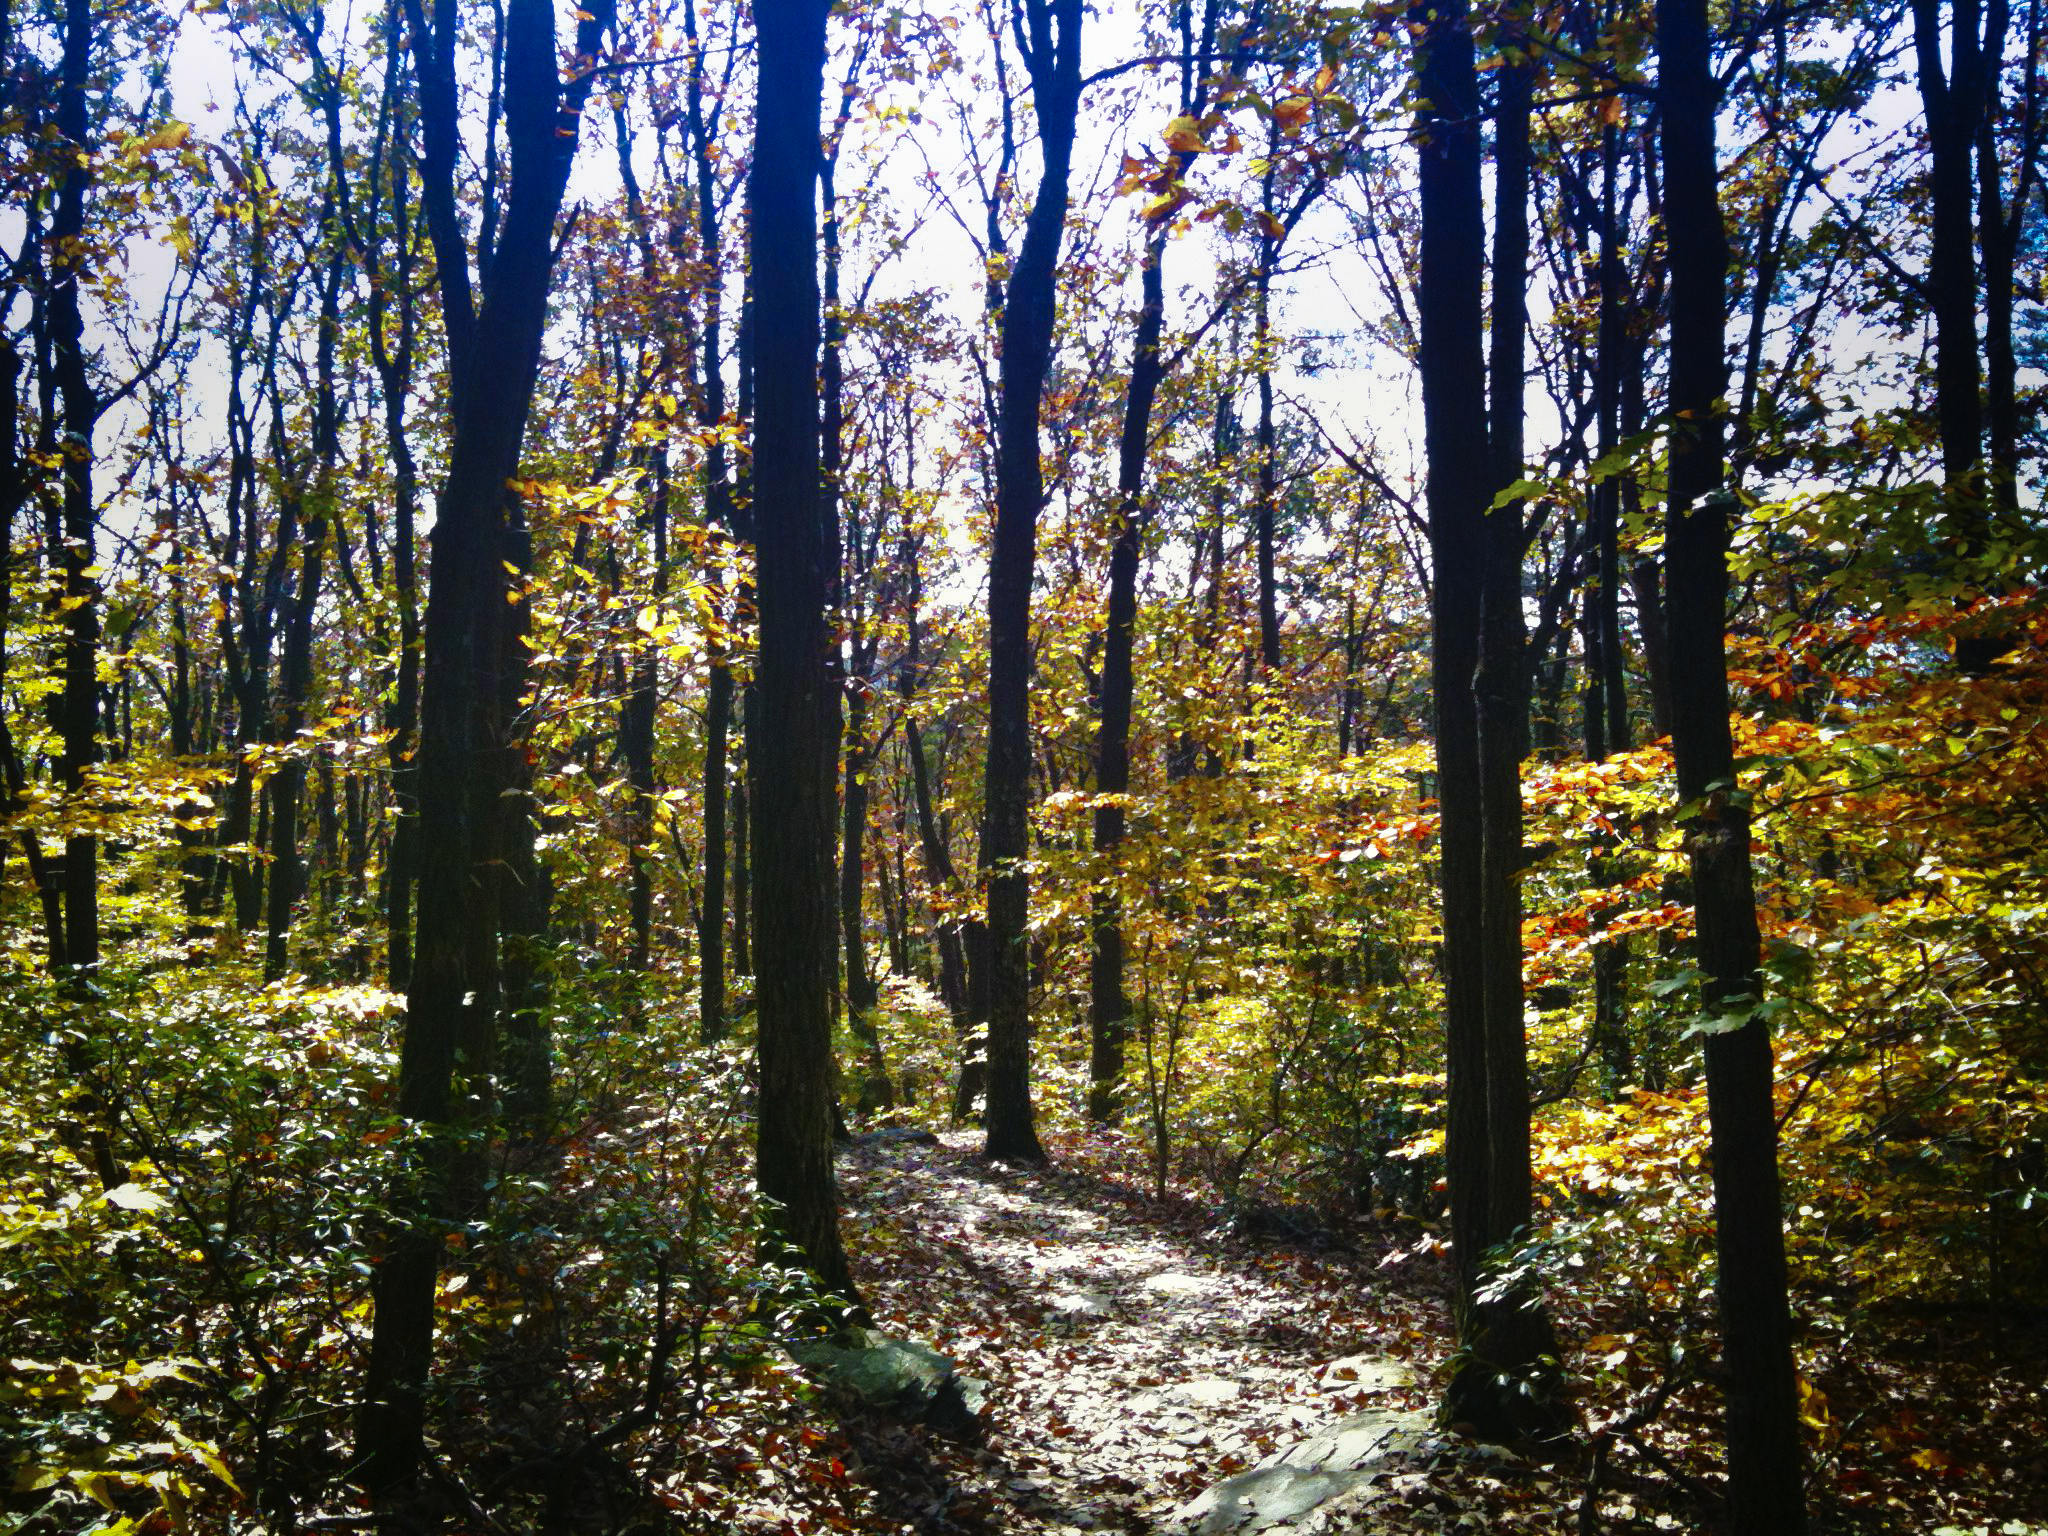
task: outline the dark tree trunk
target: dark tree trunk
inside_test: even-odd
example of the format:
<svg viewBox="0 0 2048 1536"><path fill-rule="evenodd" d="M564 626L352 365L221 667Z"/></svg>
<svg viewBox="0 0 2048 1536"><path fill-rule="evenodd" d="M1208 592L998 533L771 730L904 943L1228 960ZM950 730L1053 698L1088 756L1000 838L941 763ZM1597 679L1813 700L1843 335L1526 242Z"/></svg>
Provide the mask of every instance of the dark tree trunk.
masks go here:
<svg viewBox="0 0 2048 1536"><path fill-rule="evenodd" d="M1524 1030L1520 882L1523 836L1519 767L1525 749L1528 684L1522 609L1523 507L1518 500L1481 514L1477 672L1468 685L1473 690L1480 823L1478 940L1486 1106L1485 1248L1509 1242L1531 1223L1532 1196L1527 1048ZM1496 203L1487 457L1481 505L1523 477L1529 181L1529 121L1534 66L1526 62L1505 64L1498 72ZM1560 1431L1546 1359L1557 1349L1539 1297L1527 1286L1513 1286L1496 1302L1469 1304L1465 1362L1448 1391L1447 1416L1495 1439Z"/></svg>
<svg viewBox="0 0 2048 1536"><path fill-rule="evenodd" d="M1051 365L1058 269L1080 92L1081 0L1022 0L1022 43L1033 90L1044 168L1004 300L996 505L989 573L990 672L983 856L987 871L989 1036L985 1155L994 1160L1043 1162L1030 1093L1030 957L1027 933L1031 747L1029 726L1030 618L1038 515L1043 498L1038 421L1044 384Z"/></svg>
<svg viewBox="0 0 2048 1536"><path fill-rule="evenodd" d="M1527 1209L1526 1092L1511 1106L1507 1084L1494 1091L1494 1059L1518 1054L1520 1042L1495 1044L1489 988L1504 1017L1509 994L1520 991L1519 949L1505 950L1504 911L1514 908L1513 878L1502 879L1500 850L1489 857L1487 810L1516 772L1517 731L1494 731L1513 712L1517 661L1499 662L1512 637L1497 600L1489 668L1480 674L1483 613L1512 538L1489 541L1488 503L1508 436L1488 444L1482 295L1486 246L1481 187L1480 101L1471 29L1464 5L1433 10L1418 44L1421 265L1418 302L1432 576L1432 684L1435 712L1447 1071L1447 1163L1462 1342L1468 1363L1452 1378L1445 1412L1488 1438L1510 1438L1520 1427L1513 1377L1520 1367L1520 1307L1480 1306L1476 1297L1489 1251L1510 1234L1500 1216ZM1522 1145L1520 1178L1498 1176L1519 1129ZM1520 379L1519 335L1497 362ZM1519 458L1518 411L1512 435Z"/></svg>
<svg viewBox="0 0 2048 1536"><path fill-rule="evenodd" d="M1657 21L1672 319L1669 405L1674 419L1665 536L1666 602L1673 694L1673 744L1679 801L1704 805L1684 824L1695 890L1703 1014L1717 1020L1706 1044L1728 1443L1728 1530L1750 1536L1794 1536L1805 1529L1802 1467L1779 1183L1771 1043L1760 1015L1759 937L1750 864L1750 825L1744 800L1728 791L1734 780L1725 655L1729 502L1723 487L1721 398L1725 389L1726 246L1716 184L1715 117L1718 102L1705 0L1658 0Z"/></svg>
<svg viewBox="0 0 2048 1536"><path fill-rule="evenodd" d="M1115 885L1115 866L1126 829L1125 797L1130 786L1130 735L1134 690L1134 638L1139 564L1146 522L1143 492L1153 404L1164 372L1160 345L1164 307L1163 262L1166 238L1156 233L1148 242L1141 282L1141 299L1119 451L1118 518L1111 552L1095 758L1095 786L1099 798L1093 820L1093 844L1103 879L1092 896L1092 945L1090 961L1090 1120L1111 1125L1122 1116L1121 1090L1130 1006L1124 983L1125 948L1121 897Z"/></svg>
<svg viewBox="0 0 2048 1536"><path fill-rule="evenodd" d="M1596 577L1586 605L1587 690L1584 721L1586 758L1595 762L1629 747L1628 719L1619 618L1620 559L1619 524L1623 476L1610 474L1593 488L1588 545ZM1599 302L1596 392L1598 426L1596 456L1603 461L1616 449L1620 437L1624 377L1630 366L1641 368L1640 347L1628 339L1629 321L1622 304L1623 267L1617 201L1620 149L1618 128L1611 123L1602 129L1598 283ZM1612 1097L1627 1080L1630 1072L1626 987L1629 941L1624 937L1598 940L1593 954L1593 1042L1606 1092ZM1588 877L1595 887L1606 887L1620 872L1612 856L1615 836L1597 835L1588 862ZM1607 926L1618 909L1609 905L1591 915L1596 928Z"/></svg>
<svg viewBox="0 0 2048 1536"><path fill-rule="evenodd" d="M434 1320L434 1286L448 1222L462 1219L476 1192L467 1135L483 1131L497 998L497 875L486 863L504 847L496 806L510 744L507 700L519 696L523 646L498 650L509 630L505 562L523 533L508 499L539 368L558 214L593 75L572 73L565 90L557 75L554 12L544 0L509 0L504 40L506 111L513 166L508 201L477 316L459 310L448 317L452 435L448 477L438 505L424 641L424 690L419 747L420 896L414 960L401 1051L397 1108L409 1120L432 1127L391 1193L391 1225L379 1246L370 1358L357 1439L358 1477L380 1498L396 1496L412 1481L423 1451ZM452 5L443 4L431 33L415 7L411 15L428 154L458 130L434 83L451 72L456 40ZM469 258L456 229L434 230L444 290ZM611 17L603 0L578 23L577 57L594 58ZM423 178L429 211L453 192L451 162L446 184Z"/></svg>
<svg viewBox="0 0 2048 1536"><path fill-rule="evenodd" d="M1262 179L1263 218L1259 225L1255 305L1255 350L1257 362L1258 417L1255 432L1257 463L1257 547L1260 665L1267 674L1277 673L1282 662L1278 605L1275 545L1278 495L1270 317L1270 287L1279 244L1272 230L1279 147L1276 142Z"/></svg>
<svg viewBox="0 0 2048 1536"><path fill-rule="evenodd" d="M1435 12L1418 48L1419 90L1426 105L1419 125L1421 228L1419 295L1420 357L1426 441L1426 490L1432 563L1432 665L1443 939L1441 963L1446 997L1447 1169L1459 1290L1468 1308L1488 1242L1488 1119L1481 904L1482 811L1475 694L1488 468L1483 432L1486 419L1481 297L1484 253L1479 102L1472 43L1462 3Z"/></svg>
<svg viewBox="0 0 2048 1536"><path fill-rule="evenodd" d="M846 1003L851 1024L865 1036L873 1027L867 1020L880 997L868 961L863 916L865 876L865 847L869 794L870 750L864 739L868 704L858 689L850 689L847 698L841 849L839 876L839 914L844 955Z"/></svg>
<svg viewBox="0 0 2048 1536"><path fill-rule="evenodd" d="M835 954L832 887L835 768L828 553L821 485L818 366L821 322L815 195L828 6L821 0L788 0L760 8L757 137L751 180L756 386L752 480L760 640L756 679L760 707L749 723L748 761L753 782L759 1089L756 1183L768 1201L767 1227L834 1294L857 1302L841 1244L832 1161L833 1075L830 1004Z"/></svg>
<svg viewBox="0 0 2048 1536"><path fill-rule="evenodd" d="M629 820L629 917L631 936L630 967L644 973L652 963L656 797L655 749L659 707L659 647L650 641L633 661L629 691L621 709L620 743L633 804ZM653 567L651 593L657 606L667 591L667 468L665 458L655 465L654 491L640 529L647 537Z"/></svg>
<svg viewBox="0 0 2048 1536"><path fill-rule="evenodd" d="M695 175L700 255L707 274L698 384L699 424L711 432L702 463L706 519L729 532L737 532L724 437L718 433L726 412L722 341L724 326L720 204L713 152L712 118L705 110L705 68L694 5L684 8L685 31L691 53L691 71L686 93L686 113ZM726 927L729 749L733 709L733 682L722 634L708 640L705 745L702 788L704 858L698 917L699 961L699 1039L708 1044L726 1037ZM746 972L744 857L744 801L734 804L731 831L741 847L735 889L734 969ZM722 623L725 616L722 582L712 579L715 618Z"/></svg>
<svg viewBox="0 0 2048 1536"><path fill-rule="evenodd" d="M753 906L752 893L750 784L745 767L732 786L729 817L732 841L732 915L731 952L734 974L741 976L754 975L751 939ZM740 691L743 742L753 737L758 716L757 689L750 683Z"/></svg>
<svg viewBox="0 0 2048 1536"><path fill-rule="evenodd" d="M733 677L721 653L713 655L708 668L703 805L705 845L698 928L699 956L699 1039L708 1044L725 1038L727 1030L725 1007L725 915L728 749L732 713Z"/></svg>
<svg viewBox="0 0 2048 1536"><path fill-rule="evenodd" d="M1982 260L1986 401L1988 491L1992 518L2004 520L2017 511L2020 421L2014 336L2015 264L2040 145L2039 110L2032 93L2038 90L2039 23L2029 21L2027 57L2023 66L2023 139L2011 198L2005 197L1998 139L2004 52L2012 21L2010 0L1988 0L1984 24L1984 106L1978 123L1976 144L1978 237Z"/></svg>
<svg viewBox="0 0 2048 1536"><path fill-rule="evenodd" d="M47 241L50 264L48 305L52 373L61 403L61 492L63 547L62 686L58 701L59 775L67 794L82 794L88 768L99 759L98 649L101 631L100 590L95 576L96 516L93 499L93 438L100 407L89 376L80 296L87 201L93 175L83 156L92 140L87 97L91 85L93 9L88 0L66 0L57 123L59 138L79 150L62 175ZM97 839L89 833L74 833L66 838L63 867L65 960L72 977L87 987L100 960Z"/></svg>
<svg viewBox="0 0 2048 1536"><path fill-rule="evenodd" d="M266 981L278 980L288 968L290 931L295 908L305 892L306 877L298 846L299 807L306 781L306 759L296 748L311 692L314 621L322 587L335 463L339 452L339 425L335 371L344 258L337 240L321 291L313 429L316 478L309 498L303 482L289 492L301 505L280 524L302 529L299 571L288 614L276 727L287 754L271 782L272 805L265 969ZM288 479L294 479L289 442L280 412L275 418L274 454ZM322 222L331 214L334 191L330 187Z"/></svg>
<svg viewBox="0 0 2048 1536"><path fill-rule="evenodd" d="M1984 419L1977 325L1978 292L1973 216L1974 154L1986 106L1984 56L1979 33L1981 10L1978 0L1951 0L1949 61L1943 68L1939 0L1912 0L1914 44L1930 161L1931 247L1926 286L1934 317L1935 411L1941 459L1946 533L1955 548L1974 554L1988 533L1983 444ZM1959 635L1955 651L1958 667L1967 674L1983 675L2006 646L1986 634Z"/></svg>
<svg viewBox="0 0 2048 1536"><path fill-rule="evenodd" d="M399 617L396 675L386 723L392 735L387 751L393 807L391 835L384 873L387 984L395 991L410 987L413 906L418 828L416 747L419 712L421 649L416 530L419 479L406 424L406 407L412 386L417 331L413 297L415 263L408 195L411 166L395 142L389 176L394 226L398 231L391 286L398 304L396 338L386 334L384 284L372 284L371 343L382 390L386 441L393 467L392 581ZM402 68L400 31L395 7L390 19L387 67L395 74Z"/></svg>

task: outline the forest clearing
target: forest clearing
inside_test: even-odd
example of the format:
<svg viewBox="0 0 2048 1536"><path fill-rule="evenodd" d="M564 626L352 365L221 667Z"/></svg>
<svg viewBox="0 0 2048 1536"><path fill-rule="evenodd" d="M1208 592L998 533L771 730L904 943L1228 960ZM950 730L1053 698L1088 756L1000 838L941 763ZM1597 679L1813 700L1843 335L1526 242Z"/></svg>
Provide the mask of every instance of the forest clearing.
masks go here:
<svg viewBox="0 0 2048 1536"><path fill-rule="evenodd" d="M2035 0L0 0L0 1534L793 1532L2048 1536L2048 442L2048 9Z"/></svg>

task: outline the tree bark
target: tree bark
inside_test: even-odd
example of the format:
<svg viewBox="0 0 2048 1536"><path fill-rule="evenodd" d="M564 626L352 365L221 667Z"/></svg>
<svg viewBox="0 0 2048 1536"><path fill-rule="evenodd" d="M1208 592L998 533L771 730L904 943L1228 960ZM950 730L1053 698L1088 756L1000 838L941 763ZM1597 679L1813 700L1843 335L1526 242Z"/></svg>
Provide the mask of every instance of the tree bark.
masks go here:
<svg viewBox="0 0 2048 1536"><path fill-rule="evenodd" d="M1759 936L1751 872L1748 804L1735 785L1725 657L1729 499L1723 489L1723 420L1727 251L1716 181L1715 121L1719 92L1712 72L1707 0L1658 0L1657 23L1671 302L1670 406L1673 422L1665 535L1666 605L1673 693L1673 746L1680 803L1698 807L1684 822L1694 884L1706 1046L1728 1442L1728 1528L1745 1536L1795 1536L1804 1530L1803 1474L1780 1197L1771 1045L1759 1004Z"/></svg>
<svg viewBox="0 0 2048 1536"><path fill-rule="evenodd" d="M1529 1092L1523 992L1520 880L1524 845L1519 767L1525 750L1528 683L1522 608L1523 506L1513 501L1481 513L1477 674L1472 678L1480 824L1478 939L1486 1105L1485 1244L1488 1250L1527 1232L1532 1212ZM1529 115L1534 83L1533 63L1506 62L1497 73L1496 186L1487 458L1482 505L1523 476L1530 164ZM1446 1415L1496 1439L1555 1435L1563 1429L1546 1360L1557 1348L1539 1296L1528 1286L1512 1286L1494 1301L1471 1303L1465 1360L1447 1393Z"/></svg>
<svg viewBox="0 0 2048 1536"><path fill-rule="evenodd" d="M1420 362L1425 428L1427 517L1432 559L1431 667L1437 783L1447 1086L1447 1169L1458 1292L1468 1313L1488 1244L1488 1122L1481 902L1482 806L1474 682L1482 585L1487 459L1479 434L1486 419L1481 306L1484 244L1478 90L1466 6L1456 1L1434 9L1419 42L1416 63L1423 104L1418 129L1421 232L1418 304Z"/></svg>
<svg viewBox="0 0 2048 1536"><path fill-rule="evenodd" d="M1981 7L1977 0L1950 0L1950 56L1945 69L1941 51L1940 0L1911 0L1914 48L1930 158L1931 248L1926 287L1934 317L1935 409L1943 482L1943 508L1950 544L1965 555L1975 554L1988 532L1983 444L1983 408L1977 324L1978 290L1972 205L1975 182L1973 156L1985 110L1984 56L1979 34ZM1960 671L1982 676L2006 646L1987 634L1958 635L1954 653Z"/></svg>
<svg viewBox="0 0 2048 1536"><path fill-rule="evenodd" d="M580 14L575 57L587 66L559 81L553 8L544 0L509 0L504 41L506 108L513 169L502 229L487 271L480 314L449 315L452 452L437 512L424 640L424 690L419 748L420 894L416 944L400 1060L397 1109L424 1130L390 1197L391 1225L379 1245L370 1358L355 1447L359 1478L381 1500L397 1498L412 1481L423 1453L434 1316L434 1285L448 1223L462 1218L475 1184L463 1148L485 1110L497 991L495 876L482 864L500 845L480 800L498 787L506 741L505 700L519 692L506 667L523 662L523 647L498 655L507 609L504 561L515 531L508 499L538 372L554 253L555 225L593 76L587 70L611 21L607 0ZM433 107L456 46L452 7L441 5L431 33L413 6L414 46L422 83L423 130L430 152L458 130ZM433 231L444 290L469 259L457 229ZM451 162L446 187L422 180L430 211L453 195Z"/></svg>
<svg viewBox="0 0 2048 1536"><path fill-rule="evenodd" d="M1097 803L1093 818L1093 848L1100 866L1092 903L1092 944L1090 960L1090 1120L1111 1125L1122 1117L1121 1091L1130 1005L1124 984L1125 948L1121 897L1114 881L1127 821L1123 799L1130 786L1130 734L1135 682L1133 654L1139 565L1146 522L1143 493L1153 405L1165 369L1160 347L1164 310L1163 259L1167 243L1163 233L1154 233L1147 244L1141 283L1141 299L1119 450L1118 517L1111 551L1095 757Z"/></svg>
<svg viewBox="0 0 2048 1536"><path fill-rule="evenodd" d="M822 0L782 0L760 8L757 137L751 181L756 387L752 481L760 642L756 678L759 717L749 721L749 763L753 781L759 1092L756 1174L771 1238L799 1257L828 1292L858 1304L840 1240L832 1160L833 1078L830 1003L836 946L833 930L834 698L827 602L831 578L822 498L818 375L821 322L815 194L828 5Z"/></svg>
<svg viewBox="0 0 2048 1536"><path fill-rule="evenodd" d="M712 118L705 108L706 68L694 4L684 6L685 35L691 52L691 71L686 92L686 115L696 182L699 253L707 273L698 383L699 424L709 433L702 465L706 519L729 532L737 532L725 441L719 431L726 413L723 342L722 224L713 151ZM702 787L704 858L698 918L699 958L699 1039L710 1044L726 1037L726 916L729 807L744 819L744 804L732 806L728 795L729 747L733 709L733 681L722 633L708 636L705 747ZM735 970L746 970L744 909L748 892L736 888ZM716 622L723 622L726 609L721 581L710 580ZM732 828L734 836L745 839L744 825Z"/></svg>
<svg viewBox="0 0 2048 1536"><path fill-rule="evenodd" d="M100 407L88 371L80 295L87 201L93 178L87 156L91 135L87 96L91 85L93 12L90 0L66 0L57 119L58 136L77 153L67 156L47 241L51 265L48 302L52 373L61 403L61 492L63 547L62 685L58 703L60 749L58 773L66 793L76 797L85 791L87 770L99 759L98 649L101 632L100 591L95 575L96 516L93 498L93 438ZM97 838L81 831L66 838L63 866L65 957L70 976L82 987L89 986L100 960Z"/></svg>
<svg viewBox="0 0 2048 1536"><path fill-rule="evenodd" d="M1050 368L1057 296L1057 275L1080 93L1081 0L1021 0L1024 57L1033 87L1043 169L1003 306L996 505L989 573L989 690L983 858L988 870L989 1040L984 1154L991 1159L1043 1162L1030 1093L1030 957L1028 939L1029 786L1031 759L1029 723L1030 619L1038 514L1044 498L1038 420L1044 383Z"/></svg>

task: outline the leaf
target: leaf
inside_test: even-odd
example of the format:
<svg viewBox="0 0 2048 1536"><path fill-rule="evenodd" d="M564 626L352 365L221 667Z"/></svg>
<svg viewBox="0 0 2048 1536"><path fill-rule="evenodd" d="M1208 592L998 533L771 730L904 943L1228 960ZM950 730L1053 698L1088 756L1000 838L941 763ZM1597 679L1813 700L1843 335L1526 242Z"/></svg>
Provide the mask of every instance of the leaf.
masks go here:
<svg viewBox="0 0 2048 1536"><path fill-rule="evenodd" d="M174 1426L170 1426L170 1432L175 1441L239 1496L243 1492L234 1478L216 1446L212 1443L187 1436Z"/></svg>
<svg viewBox="0 0 2048 1536"><path fill-rule="evenodd" d="M1488 511L1496 511L1543 493L1546 487L1543 481L1526 478L1517 480L1498 493L1491 501Z"/></svg>
<svg viewBox="0 0 2048 1536"><path fill-rule="evenodd" d="M191 129L189 124L172 119L140 143L138 149L143 152L165 149L177 149L183 146L188 139Z"/></svg>
<svg viewBox="0 0 2048 1536"><path fill-rule="evenodd" d="M1162 134L1163 140L1172 151L1185 154L1198 153L1208 148L1202 138L1198 120L1190 115L1183 114L1175 117L1168 123Z"/></svg>
<svg viewBox="0 0 2048 1536"><path fill-rule="evenodd" d="M164 1208L168 1203L164 1196L130 1182L108 1190L104 1196L105 1203L124 1209L140 1211L156 1211Z"/></svg>

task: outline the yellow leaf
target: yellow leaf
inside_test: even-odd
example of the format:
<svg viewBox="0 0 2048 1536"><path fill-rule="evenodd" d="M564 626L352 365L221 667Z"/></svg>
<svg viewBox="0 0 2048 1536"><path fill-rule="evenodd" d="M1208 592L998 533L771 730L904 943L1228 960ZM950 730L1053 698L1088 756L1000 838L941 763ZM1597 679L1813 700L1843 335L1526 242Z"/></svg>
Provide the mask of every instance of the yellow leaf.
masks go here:
<svg viewBox="0 0 2048 1536"><path fill-rule="evenodd" d="M1168 147L1178 153L1198 153L1207 147L1201 136L1199 123L1194 117L1183 114L1172 119L1165 128L1163 138Z"/></svg>
<svg viewBox="0 0 2048 1536"><path fill-rule="evenodd" d="M165 124L141 143L139 149L144 152L162 149L177 149L184 145L191 131L189 124L173 120Z"/></svg>

